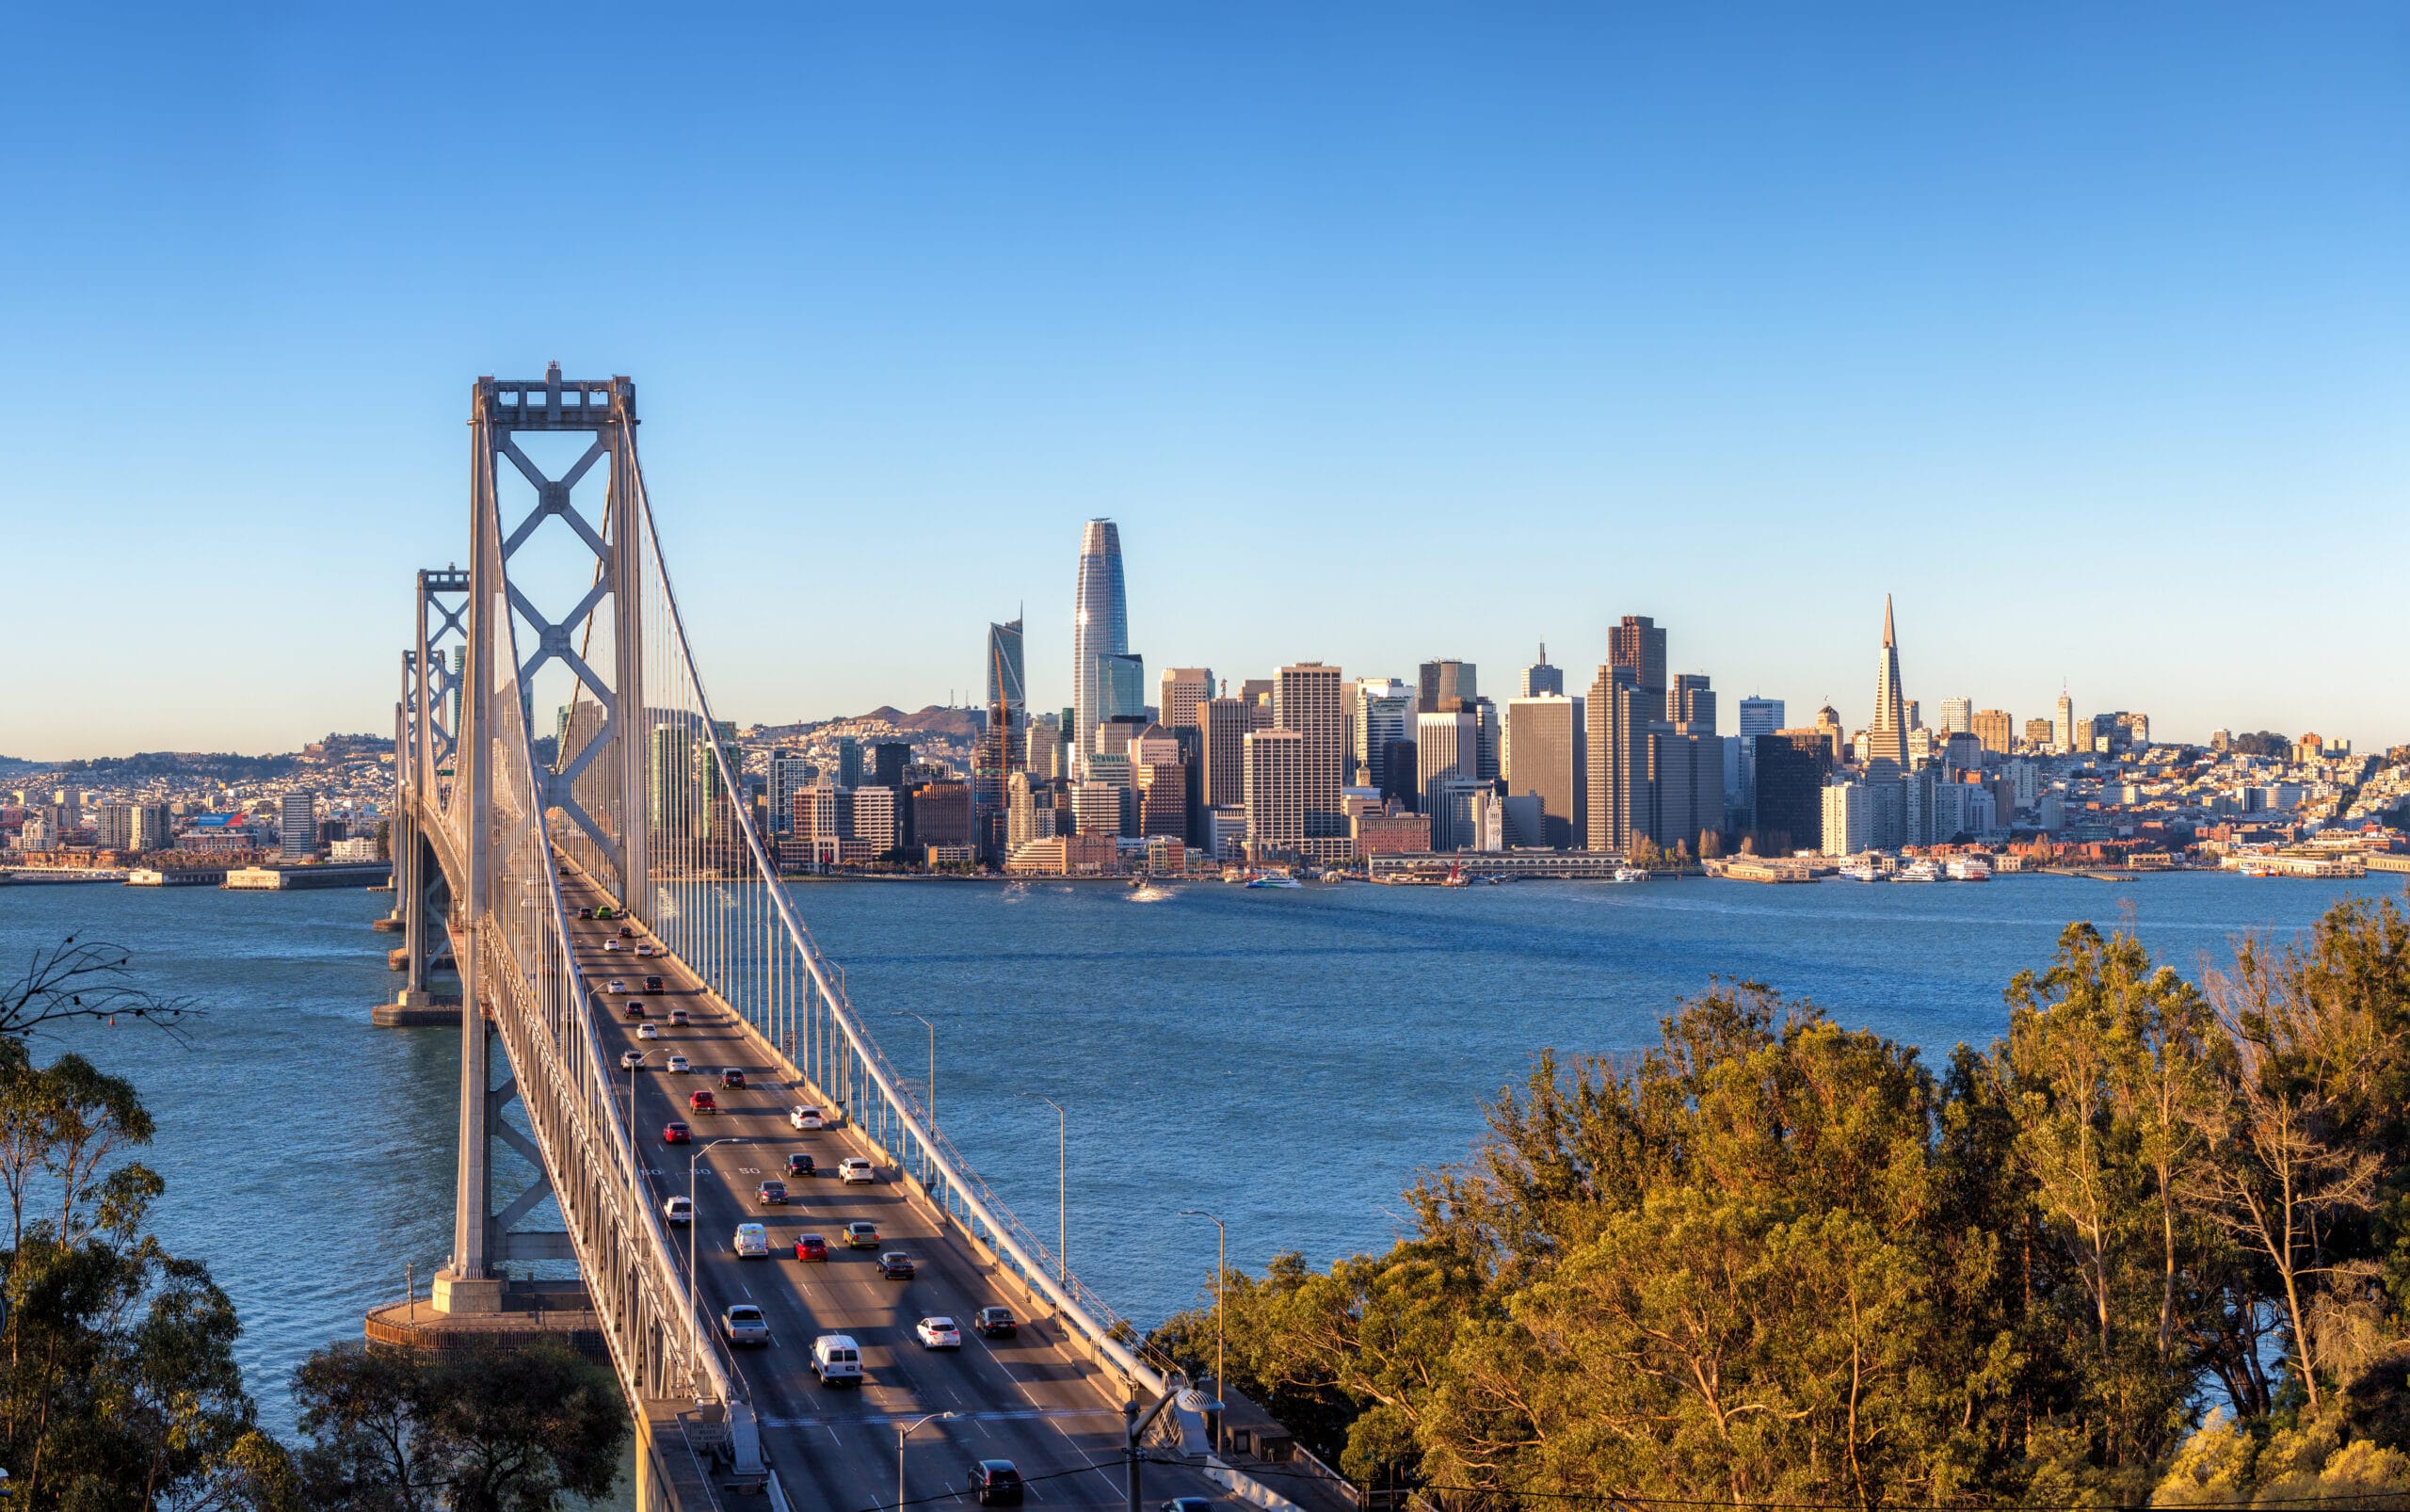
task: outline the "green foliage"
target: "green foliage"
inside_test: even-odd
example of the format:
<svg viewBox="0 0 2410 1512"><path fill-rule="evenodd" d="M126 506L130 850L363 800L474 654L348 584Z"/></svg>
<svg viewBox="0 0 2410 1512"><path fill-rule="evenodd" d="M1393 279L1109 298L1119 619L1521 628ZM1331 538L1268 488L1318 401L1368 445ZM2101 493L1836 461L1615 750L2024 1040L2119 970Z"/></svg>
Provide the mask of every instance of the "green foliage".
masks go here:
<svg viewBox="0 0 2410 1512"><path fill-rule="evenodd" d="M5 1268L8 1317L0 1336L0 1456L10 1469L15 1505L32 1510L171 1506L197 1509L292 1506L295 1486L284 1452L259 1430L232 1350L240 1327L231 1302L200 1263L172 1257L146 1231L149 1205L163 1188L155 1174L121 1155L151 1139L152 1123L130 1085L71 1054L36 1069L18 1039L0 1039L0 1175L9 1204L10 1225Z"/></svg>
<svg viewBox="0 0 2410 1512"><path fill-rule="evenodd" d="M546 1512L571 1497L594 1499L609 1493L632 1425L613 1374L554 1340L519 1345L499 1344L440 1355L341 1343L316 1352L297 1369L292 1386L308 1442L297 1456L302 1492L310 1507L333 1512Z"/></svg>
<svg viewBox="0 0 2410 1512"><path fill-rule="evenodd" d="M2340 904L2302 943L2241 945L2234 968L2194 988L2125 935L2070 925L2048 964L2009 984L2010 1033L1986 1052L1960 1048L1937 1074L1908 1050L1754 984L1720 984L1663 1020L1656 1047L1631 1058L1540 1056L1524 1086L1501 1092L1472 1159L1409 1190L1415 1227L1385 1255L1347 1258L1322 1274L1286 1254L1262 1277L1228 1277L1230 1381L1360 1481L1420 1481L1450 1504L1545 1506L1561 1497L1649 1496L1719 1502L2254 1505L2290 1496L2410 1490L2410 928L2395 905ZM1211 1363L1211 1306L1168 1321L1156 1340L1194 1367Z"/></svg>

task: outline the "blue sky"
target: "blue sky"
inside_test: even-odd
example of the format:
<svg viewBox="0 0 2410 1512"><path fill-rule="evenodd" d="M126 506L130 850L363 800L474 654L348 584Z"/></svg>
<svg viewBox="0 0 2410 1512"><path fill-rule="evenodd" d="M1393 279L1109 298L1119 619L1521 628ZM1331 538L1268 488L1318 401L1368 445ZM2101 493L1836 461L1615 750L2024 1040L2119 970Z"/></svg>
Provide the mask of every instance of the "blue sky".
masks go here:
<svg viewBox="0 0 2410 1512"><path fill-rule="evenodd" d="M0 753L55 757L169 747L278 750L329 730L386 730L411 570L463 554L467 390L477 374L633 374L643 394L648 483L715 704L747 721L938 701L979 677L982 625L1026 602L1034 698L1067 700L1073 563L1083 520L1120 522L1134 644L1150 667L1204 664L1235 680L1303 657L1407 678L1422 657L1468 656L1499 692L1542 637L1560 665L1592 668L1618 614L1668 624L1676 669L1865 718L1884 591L1896 595L1907 691L2042 715L2066 678L2081 709L2146 708L2161 736L2203 738L2214 724L2410 740L2400 573L2410 537L2410 14L2398 7L1028 6L774 8L689 20L591 7L547 33L538 8L20 8L0 44L0 506L11 677Z"/></svg>

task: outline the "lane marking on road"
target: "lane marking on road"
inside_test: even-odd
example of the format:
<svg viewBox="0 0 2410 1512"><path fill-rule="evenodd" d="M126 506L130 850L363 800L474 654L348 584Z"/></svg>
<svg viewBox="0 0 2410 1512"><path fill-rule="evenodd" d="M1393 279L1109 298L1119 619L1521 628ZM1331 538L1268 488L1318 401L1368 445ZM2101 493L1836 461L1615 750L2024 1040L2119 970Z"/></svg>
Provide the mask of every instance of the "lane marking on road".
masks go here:
<svg viewBox="0 0 2410 1512"><path fill-rule="evenodd" d="M957 1412L955 1419L983 1425L988 1422L1020 1422L1060 1419L1098 1418L1117 1421L1123 1416L1117 1408L1035 1407L1025 1408L973 1409ZM813 1425L845 1424L871 1427L892 1427L913 1422L925 1415L914 1408L894 1412L871 1412L859 1415L819 1415L787 1418L762 1417L759 1421L763 1427L807 1429Z"/></svg>

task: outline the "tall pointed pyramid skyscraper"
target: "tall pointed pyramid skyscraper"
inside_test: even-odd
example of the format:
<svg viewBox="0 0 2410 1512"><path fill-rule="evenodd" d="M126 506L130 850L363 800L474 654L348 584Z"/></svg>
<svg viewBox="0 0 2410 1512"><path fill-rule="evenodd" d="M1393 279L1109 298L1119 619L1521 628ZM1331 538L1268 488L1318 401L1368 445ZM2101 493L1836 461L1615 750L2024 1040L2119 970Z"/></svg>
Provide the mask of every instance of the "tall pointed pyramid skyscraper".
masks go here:
<svg viewBox="0 0 2410 1512"><path fill-rule="evenodd" d="M1860 754L1866 762L1888 761L1904 769L1908 761L1906 719L1890 596L1887 593L1880 665L1873 716L1868 732L1868 749Z"/></svg>

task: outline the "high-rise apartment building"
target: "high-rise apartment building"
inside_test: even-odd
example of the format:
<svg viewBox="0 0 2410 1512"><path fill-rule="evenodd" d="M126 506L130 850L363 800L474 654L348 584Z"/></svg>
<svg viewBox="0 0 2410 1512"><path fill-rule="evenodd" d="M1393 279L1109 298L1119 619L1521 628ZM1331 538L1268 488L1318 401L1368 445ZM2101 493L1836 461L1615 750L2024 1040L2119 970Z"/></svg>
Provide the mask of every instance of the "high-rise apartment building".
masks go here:
<svg viewBox="0 0 2410 1512"><path fill-rule="evenodd" d="M306 792L288 792L281 796L280 806L280 852L282 860L304 860L313 854L316 846L315 795Z"/></svg>
<svg viewBox="0 0 2410 1512"><path fill-rule="evenodd" d="M1943 733L1973 733L1972 722L1973 707L1971 699L1963 697L1952 697L1943 699L1940 705L1941 729Z"/></svg>
<svg viewBox="0 0 2410 1512"><path fill-rule="evenodd" d="M1600 666L1586 700L1586 849L1626 854L1635 834L1647 832L1648 736L1652 710L1662 706L1662 691L1652 700L1637 682L1638 673L1630 666Z"/></svg>
<svg viewBox="0 0 2410 1512"><path fill-rule="evenodd" d="M1582 717L1583 701L1551 693L1512 699L1506 708L1508 766L1504 775L1510 797L1536 796L1540 812L1539 835L1531 842L1554 849L1573 849L1586 838L1586 814L1581 803L1586 738Z"/></svg>
<svg viewBox="0 0 2410 1512"><path fill-rule="evenodd" d="M1857 855L1875 845L1876 816L1873 789L1868 782L1852 781L1829 784L1822 789L1821 849L1828 856L1841 857ZM1888 785L1897 786L1894 779Z"/></svg>
<svg viewBox="0 0 2410 1512"><path fill-rule="evenodd" d="M2026 744L2037 751L2053 749L2057 742L2056 728L2050 718L2034 717L2026 719L2023 724L2023 737Z"/></svg>
<svg viewBox="0 0 2410 1512"><path fill-rule="evenodd" d="M1985 709L1973 712L1969 718L1968 730L1984 751L2004 756L2012 751L2015 739L2014 720L2006 710Z"/></svg>
<svg viewBox="0 0 2410 1512"><path fill-rule="evenodd" d="M1084 772L1096 721L1104 716L1105 692L1099 681L1104 672L1100 657L1128 652L1126 589L1117 528L1113 521L1091 519L1084 527L1078 566L1072 641L1074 704L1073 747L1079 770Z"/></svg>
<svg viewBox="0 0 2410 1512"><path fill-rule="evenodd" d="M1421 664L1419 670L1418 713L1451 713L1470 706L1478 694L1475 664L1454 660L1437 660Z"/></svg>
<svg viewBox="0 0 2410 1512"><path fill-rule="evenodd" d="M95 841L98 847L106 850L130 850L136 848L137 809L135 805L123 803L103 803L97 812L95 826Z"/></svg>
<svg viewBox="0 0 2410 1512"><path fill-rule="evenodd" d="M1200 724L1198 706L1214 697L1216 684L1211 668L1173 668L1162 672L1158 718L1168 728L1197 728Z"/></svg>
<svg viewBox="0 0 2410 1512"><path fill-rule="evenodd" d="M902 823L897 793L893 788L867 785L850 791L850 837L865 844L874 860L900 848L903 843Z"/></svg>
<svg viewBox="0 0 2410 1512"><path fill-rule="evenodd" d="M1610 648L1609 668L1629 669L1651 714L1662 707L1667 688L1667 633L1649 617L1627 615L1609 631Z"/></svg>
<svg viewBox="0 0 2410 1512"><path fill-rule="evenodd" d="M1537 661L1526 668L1522 676L1519 697L1526 698L1564 694L1564 670L1549 663L1544 642L1539 645Z"/></svg>
<svg viewBox="0 0 2410 1512"><path fill-rule="evenodd" d="M1206 700L1197 710L1202 730L1202 780L1203 801L1208 808L1238 807L1244 803L1244 738L1254 727L1251 708L1240 699L1219 698Z"/></svg>
<svg viewBox="0 0 2410 1512"><path fill-rule="evenodd" d="M1339 791L1348 783L1349 721L1341 668L1315 661L1280 668L1276 677L1274 727L1296 731L1305 737L1305 802L1313 832L1333 835L1345 833Z"/></svg>
<svg viewBox="0 0 2410 1512"><path fill-rule="evenodd" d="M1357 682L1354 718L1353 764L1358 770L1350 776L1366 786L1386 787L1386 748L1393 742L1411 738L1415 693L1396 679L1367 679Z"/></svg>
<svg viewBox="0 0 2410 1512"><path fill-rule="evenodd" d="M768 761L767 802L774 832L786 833L793 831L793 808L795 796L816 777L816 768L799 753L773 752Z"/></svg>
<svg viewBox="0 0 2410 1512"><path fill-rule="evenodd" d="M1307 795L1308 738L1301 731L1276 727L1248 732L1244 740L1245 806L1248 849L1261 861L1298 851L1307 834Z"/></svg>
<svg viewBox="0 0 2410 1512"><path fill-rule="evenodd" d="M1899 770L1908 766L1907 732L1910 725L1903 694L1890 597L1887 594L1874 716L1867 732L1867 748L1856 753L1861 762L1869 764L1887 762Z"/></svg>
<svg viewBox="0 0 2410 1512"><path fill-rule="evenodd" d="M165 850L170 846L172 840L169 807L167 803L134 804L134 829L129 848L140 851Z"/></svg>

